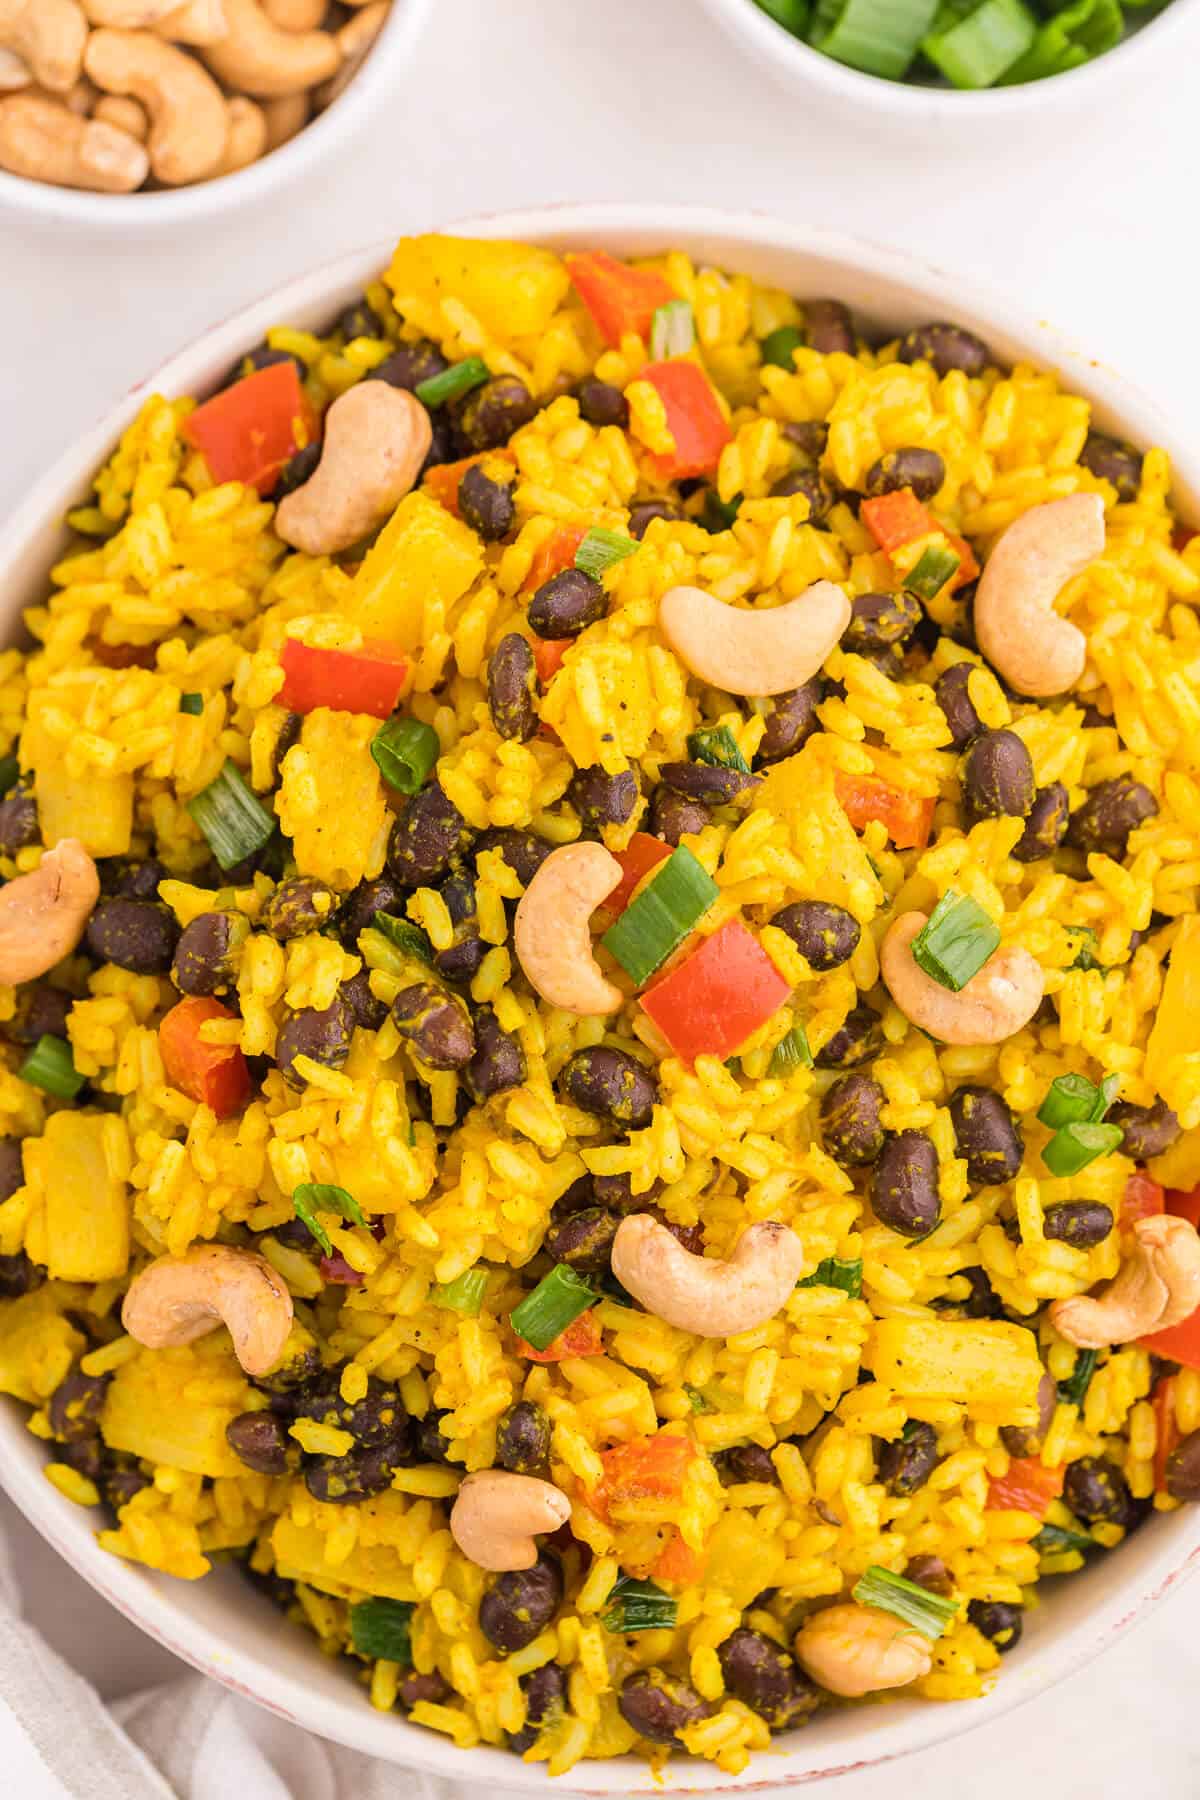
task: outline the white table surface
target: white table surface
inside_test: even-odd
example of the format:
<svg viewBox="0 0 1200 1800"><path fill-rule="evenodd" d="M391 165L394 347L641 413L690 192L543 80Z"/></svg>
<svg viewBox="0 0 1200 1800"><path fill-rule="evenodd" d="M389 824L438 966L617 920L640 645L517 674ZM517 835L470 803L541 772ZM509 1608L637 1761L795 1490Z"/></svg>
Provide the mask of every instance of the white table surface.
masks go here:
<svg viewBox="0 0 1200 1800"><path fill-rule="evenodd" d="M640 198L755 208L904 245L1013 294L1152 392L1178 419L1200 411L1200 360L1194 353L1194 167L1199 131L1192 60L1182 55L1086 112L989 131L979 139L894 137L855 116L829 117L748 66L692 0L435 0L433 24L392 107L321 177L276 204L178 238L117 241L39 234L0 216L0 518L76 431L164 355L241 302L341 250L476 211L548 201ZM1011 1718L894 1769L842 1779L838 1800L893 1800L897 1781L928 1800L1010 1800L1014 1793L1078 1800L1128 1793L1180 1800L1200 1792L1200 1748L1191 1734L1200 1677L1195 1586L1173 1598L1099 1663ZM167 1677L179 1667L100 1600L0 1501L0 1527L14 1536L32 1613L55 1645L112 1696Z"/></svg>

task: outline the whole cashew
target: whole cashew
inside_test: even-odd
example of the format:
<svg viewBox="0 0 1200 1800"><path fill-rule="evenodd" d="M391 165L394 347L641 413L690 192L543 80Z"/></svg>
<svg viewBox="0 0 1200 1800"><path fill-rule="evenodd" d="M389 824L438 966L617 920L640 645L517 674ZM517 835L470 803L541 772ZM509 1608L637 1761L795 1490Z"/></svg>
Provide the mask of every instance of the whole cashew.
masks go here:
<svg viewBox="0 0 1200 1800"><path fill-rule="evenodd" d="M33 80L32 70L22 57L12 50L0 47L0 93L17 91L30 85Z"/></svg>
<svg viewBox="0 0 1200 1800"><path fill-rule="evenodd" d="M681 1330L703 1337L722 1338L750 1330L772 1318L786 1302L800 1276L805 1257L804 1247L794 1232L779 1222L756 1223L746 1228L728 1262L688 1252L665 1226L648 1213L637 1213L623 1218L612 1245L612 1270L620 1284L652 1314Z"/></svg>
<svg viewBox="0 0 1200 1800"><path fill-rule="evenodd" d="M150 32L127 32L101 28L91 34L85 56L86 73L106 92L134 97L142 104L152 121L148 146L151 170L160 182L173 186L197 181L213 173L225 152L229 126L226 102L215 82L194 58Z"/></svg>
<svg viewBox="0 0 1200 1800"><path fill-rule="evenodd" d="M275 514L275 530L286 543L313 556L336 553L353 545L382 523L414 485L433 439L429 414L413 394L378 381L362 381L334 400L325 417L322 456L311 478L280 501Z"/></svg>
<svg viewBox="0 0 1200 1800"><path fill-rule="evenodd" d="M37 83L54 92L62 92L72 87L80 77L87 34L87 21L77 0L0 0L0 45L15 52L30 68Z"/></svg>
<svg viewBox="0 0 1200 1800"><path fill-rule="evenodd" d="M1003 1042L1027 1024L1041 1003L1044 989L1043 971L1034 957L1018 945L1001 946L959 992L943 987L918 966L911 952L911 943L927 922L926 914L911 912L899 916L889 928L879 953L882 978L898 1007L910 1021L944 1044L971 1046Z"/></svg>
<svg viewBox="0 0 1200 1800"><path fill-rule="evenodd" d="M78 117L57 101L30 94L18 94L0 101L0 168L32 180L96 192L127 193L139 188L150 170L146 149L129 135L107 123Z"/></svg>
<svg viewBox="0 0 1200 1800"><path fill-rule="evenodd" d="M793 1645L798 1660L813 1680L833 1694L856 1699L874 1692L906 1686L930 1673L933 1659L931 1641L884 1610L847 1602L827 1608L812 1616L797 1633Z"/></svg>
<svg viewBox="0 0 1200 1800"><path fill-rule="evenodd" d="M224 39L203 51L209 67L228 87L261 99L305 91L336 73L342 57L334 36L323 31L286 31L274 24L256 0L224 0L230 28Z"/></svg>
<svg viewBox="0 0 1200 1800"><path fill-rule="evenodd" d="M988 557L977 587L974 608L976 638L983 653L1016 692L1034 697L1049 697L1069 691L1082 674L1086 656L1086 638L1076 627L1053 611L1054 599L1066 583L1084 571L1105 549L1104 503L1098 494L1076 493L1032 508L1007 527Z"/></svg>
<svg viewBox="0 0 1200 1800"><path fill-rule="evenodd" d="M169 40L199 47L219 42L227 35L229 27L224 0L185 0L181 6L177 0L175 7L153 27L157 34Z"/></svg>
<svg viewBox="0 0 1200 1800"><path fill-rule="evenodd" d="M493 1469L470 1474L461 1484L450 1517L450 1531L465 1556L481 1568L495 1573L533 1568L539 1554L534 1534L554 1531L568 1521L572 1504L561 1490L544 1480Z"/></svg>
<svg viewBox="0 0 1200 1800"><path fill-rule="evenodd" d="M94 26L128 30L151 29L180 7L180 0L80 0L89 21Z"/></svg>
<svg viewBox="0 0 1200 1800"><path fill-rule="evenodd" d="M304 92L260 101L266 122L267 135L264 153L268 153L294 138L307 124L311 108L308 94Z"/></svg>
<svg viewBox="0 0 1200 1800"><path fill-rule="evenodd" d="M224 155L214 171L215 177L232 173L259 159L265 151L267 139L267 123L261 108L246 96L238 95L228 101L228 136Z"/></svg>
<svg viewBox="0 0 1200 1800"><path fill-rule="evenodd" d="M122 1322L127 1333L149 1349L187 1344L224 1324L230 1333L238 1361L249 1376L262 1376L277 1364L292 1326L293 1299L279 1275L263 1257L251 1251L218 1244L209 1244L194 1248L181 1257L162 1256L147 1266L130 1284L122 1306Z"/></svg>
<svg viewBox="0 0 1200 1800"><path fill-rule="evenodd" d="M77 839L67 837L44 855L37 869L0 887L0 983L14 986L46 973L77 946L101 889L94 861Z"/></svg>
<svg viewBox="0 0 1200 1800"><path fill-rule="evenodd" d="M588 840L558 847L545 858L518 903L513 930L514 945L521 968L533 988L549 1005L582 1015L600 1015L616 1011L625 1001L621 991L604 976L593 954L589 925L592 912L615 889L621 878L621 865L602 845Z"/></svg>
<svg viewBox="0 0 1200 1800"><path fill-rule="evenodd" d="M125 133L140 143L144 143L149 135L149 120L144 109L139 102L128 97L112 95L102 95L93 109L92 116L94 120L105 123Z"/></svg>
<svg viewBox="0 0 1200 1800"><path fill-rule="evenodd" d="M1131 1253L1114 1278L1101 1293L1054 1300L1048 1312L1052 1323L1061 1336L1080 1349L1099 1349L1136 1340L1148 1334L1182 1323L1200 1307L1200 1235L1187 1219L1159 1213L1136 1222L1133 1228L1135 1242Z"/></svg>
<svg viewBox="0 0 1200 1800"><path fill-rule="evenodd" d="M260 4L268 19L281 30L296 32L314 30L320 26L328 10L327 0L260 0Z"/></svg>
<svg viewBox="0 0 1200 1800"><path fill-rule="evenodd" d="M829 581L818 581L794 600L774 608L759 610L729 607L697 587L680 586L666 591L659 604L659 626L665 639L690 672L711 685L734 695L773 695L800 687L816 673L841 637L851 617L850 603L841 589Z"/></svg>

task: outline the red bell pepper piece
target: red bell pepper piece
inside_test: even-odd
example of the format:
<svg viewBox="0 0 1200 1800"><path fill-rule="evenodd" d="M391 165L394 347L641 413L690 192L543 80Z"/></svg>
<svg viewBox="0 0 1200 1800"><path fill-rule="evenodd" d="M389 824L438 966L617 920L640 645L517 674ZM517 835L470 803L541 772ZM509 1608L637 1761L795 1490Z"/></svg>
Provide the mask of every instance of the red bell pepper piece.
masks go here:
<svg viewBox="0 0 1200 1800"><path fill-rule="evenodd" d="M380 719L389 718L406 687L412 669L408 656L395 645L385 640L365 639L358 651L309 646L292 637L285 638L280 659L286 677L276 702L291 712L308 713L319 707L367 714Z"/></svg>
<svg viewBox="0 0 1200 1800"><path fill-rule="evenodd" d="M1181 1440L1181 1434L1175 1421L1173 1408L1175 1383L1173 1377L1165 1377L1156 1384L1152 1398L1156 1427L1156 1445L1154 1459L1154 1487L1156 1493L1166 1493L1166 1466L1168 1458Z"/></svg>
<svg viewBox="0 0 1200 1800"><path fill-rule="evenodd" d="M533 593L553 576L573 566L580 543L587 534L587 527L560 525L555 527L534 553L529 572L521 591L525 593Z"/></svg>
<svg viewBox="0 0 1200 1800"><path fill-rule="evenodd" d="M1005 1476L991 1479L986 1506L989 1510L1019 1509L1043 1520L1052 1501L1058 1498L1062 1491L1065 1477L1065 1464L1047 1468L1037 1457L1013 1460Z"/></svg>
<svg viewBox="0 0 1200 1800"><path fill-rule="evenodd" d="M556 640L544 639L535 636L530 640L536 670L541 686L545 689L561 667L564 657L574 640L569 638ZM550 728L543 725L542 730L549 734ZM556 733L553 741L559 741Z"/></svg>
<svg viewBox="0 0 1200 1800"><path fill-rule="evenodd" d="M623 851L614 853L623 870L622 877L603 902L604 910L614 917L619 916L627 906L636 887L651 870L671 855L671 847L662 840L645 833L637 832Z"/></svg>
<svg viewBox="0 0 1200 1800"><path fill-rule="evenodd" d="M253 1090L250 1075L242 1050L234 1045L208 1044L199 1035L202 1024L215 1019L231 1019L237 1016L214 998L194 996L184 998L165 1015L158 1029L159 1047L168 1083L198 1103L206 1104L219 1119L231 1118L245 1107Z"/></svg>
<svg viewBox="0 0 1200 1800"><path fill-rule="evenodd" d="M699 365L685 357L646 365L637 378L650 382L661 398L675 446L671 454L651 456L651 462L663 480L685 479L714 472L722 450L732 439L732 431L711 384Z"/></svg>
<svg viewBox="0 0 1200 1800"><path fill-rule="evenodd" d="M190 414L181 427L182 436L202 454L215 484L236 481L255 487L262 497L271 493L286 462L317 435L312 410L303 391L296 364L290 360L261 368L221 391Z"/></svg>
<svg viewBox="0 0 1200 1800"><path fill-rule="evenodd" d="M748 928L737 918L727 921L642 996L639 1003L684 1062L691 1063L702 1053L725 1060L777 1011L787 998L791 987Z"/></svg>
<svg viewBox="0 0 1200 1800"><path fill-rule="evenodd" d="M979 565L967 541L940 523L916 497L911 489L905 488L874 498L863 499L860 506L860 517L882 550L890 556L903 547L934 532L940 532L960 557L959 567L948 584L952 590L979 575Z"/></svg>
<svg viewBox="0 0 1200 1800"><path fill-rule="evenodd" d="M429 495L457 518L461 518L458 497L459 486L464 475L472 467L487 459L504 458L511 464L514 460L511 453L505 449L480 452L454 462L435 465L426 471L423 480L423 486Z"/></svg>
<svg viewBox="0 0 1200 1800"><path fill-rule="evenodd" d="M603 251L567 255L565 259L572 281L606 344L616 347L625 333L633 333L644 339L648 337L653 314L658 307L678 297L663 276L654 271L634 268Z"/></svg>
<svg viewBox="0 0 1200 1800"><path fill-rule="evenodd" d="M654 1579L682 1586L696 1585L702 1573L707 1559L703 1553L691 1549L676 1528L674 1535L664 1548L653 1565L650 1573Z"/></svg>
<svg viewBox="0 0 1200 1800"><path fill-rule="evenodd" d="M1119 1224L1122 1229L1129 1230L1137 1221L1161 1213L1164 1209L1164 1189L1144 1171L1138 1169L1127 1180L1121 1203Z"/></svg>
<svg viewBox="0 0 1200 1800"><path fill-rule="evenodd" d="M1188 1220L1194 1227L1200 1230L1200 1184L1190 1190L1165 1190L1165 1209L1168 1214Z"/></svg>
<svg viewBox="0 0 1200 1800"><path fill-rule="evenodd" d="M602 1354L604 1349L600 1325L590 1309L576 1319L543 1350L537 1350L519 1335L516 1339L517 1353L535 1363L556 1363L568 1358L587 1357Z"/></svg>
<svg viewBox="0 0 1200 1800"><path fill-rule="evenodd" d="M854 829L860 832L869 822L878 821L884 824L890 839L897 848L923 848L928 844L936 802L934 797L923 797L878 778L835 771L834 781L836 796Z"/></svg>
<svg viewBox="0 0 1200 1800"><path fill-rule="evenodd" d="M612 1509L642 1499L676 1500L682 1495L684 1478L689 1465L698 1454L690 1439L671 1433L635 1438L600 1454L604 1472L598 1487L588 1492L588 1505L606 1522L610 1522Z"/></svg>

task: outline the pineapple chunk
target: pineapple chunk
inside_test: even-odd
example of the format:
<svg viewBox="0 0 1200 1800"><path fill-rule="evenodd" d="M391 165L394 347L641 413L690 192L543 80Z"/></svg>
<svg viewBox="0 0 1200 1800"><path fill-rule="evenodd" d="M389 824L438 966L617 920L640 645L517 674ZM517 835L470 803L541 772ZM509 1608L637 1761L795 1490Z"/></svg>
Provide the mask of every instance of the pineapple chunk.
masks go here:
<svg viewBox="0 0 1200 1800"><path fill-rule="evenodd" d="M131 844L134 788L134 777L127 773L106 776L92 769L78 776L67 773L61 747L31 715L22 734L20 757L22 766L32 768L35 778L35 792L42 839L49 849L68 836L78 839L94 858L127 854Z"/></svg>
<svg viewBox="0 0 1200 1800"><path fill-rule="evenodd" d="M106 1114L63 1110L51 1116L41 1137L24 1140L25 1180L43 1199L46 1254L50 1274L57 1279L91 1282L120 1278L127 1270L130 1251L130 1208L127 1185L113 1176L106 1141L112 1120Z"/></svg>
<svg viewBox="0 0 1200 1800"><path fill-rule="evenodd" d="M395 1534L402 1527L407 1509L402 1495L386 1493L357 1507L361 1526L359 1542L350 1555L333 1562L326 1561L326 1534L313 1525L299 1525L288 1513L278 1517L270 1537L278 1573L342 1598L351 1593L366 1593L414 1603L419 1597L411 1572L412 1551L406 1553L390 1544L368 1542L373 1535Z"/></svg>
<svg viewBox="0 0 1200 1800"><path fill-rule="evenodd" d="M863 1361L880 1382L904 1399L962 1402L973 1419L1000 1424L1035 1424L1038 1416L1037 1395L1043 1372L1034 1335L1018 1325L1000 1321L936 1321L921 1319L893 1318L876 1323L865 1346Z"/></svg>
<svg viewBox="0 0 1200 1800"><path fill-rule="evenodd" d="M245 1476L246 1468L227 1443L226 1429L232 1419L251 1405L254 1398L227 1341L214 1336L197 1344L155 1351L144 1350L115 1370L101 1416L103 1435L110 1446L145 1459L204 1476Z"/></svg>
<svg viewBox="0 0 1200 1800"><path fill-rule="evenodd" d="M38 1406L52 1394L86 1346L85 1338L63 1315L65 1309L82 1304L87 1297L83 1288L51 1283L0 1307L0 1392L9 1394L29 1405Z"/></svg>
<svg viewBox="0 0 1200 1800"><path fill-rule="evenodd" d="M732 1510L725 1513L715 1527L711 1536L703 1579L705 1587L720 1589L740 1611L746 1609L758 1593L777 1584L786 1555L785 1545L775 1539L767 1538L749 1515Z"/></svg>
<svg viewBox="0 0 1200 1800"><path fill-rule="evenodd" d="M360 628L365 636L386 639L411 652L444 629L449 608L467 592L484 565L478 536L424 493L416 492L405 497L363 560L344 608L347 620Z"/></svg>
<svg viewBox="0 0 1200 1800"><path fill-rule="evenodd" d="M400 240L384 278L403 314L419 318L436 336L443 297L450 296L474 316L491 338L503 343L540 336L547 328L570 287L568 271L556 252L505 240L487 241L428 234Z"/></svg>

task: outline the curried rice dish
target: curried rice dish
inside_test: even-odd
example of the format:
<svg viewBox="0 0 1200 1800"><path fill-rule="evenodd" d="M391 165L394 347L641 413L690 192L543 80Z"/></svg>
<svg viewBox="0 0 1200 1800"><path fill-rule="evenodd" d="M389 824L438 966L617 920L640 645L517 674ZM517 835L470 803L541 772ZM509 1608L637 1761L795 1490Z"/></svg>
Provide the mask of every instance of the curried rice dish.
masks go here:
<svg viewBox="0 0 1200 1800"><path fill-rule="evenodd" d="M778 1733L883 1692L964 1701L984 1692L1048 1584L1112 1553L1151 1514L1200 1497L1200 540L1172 515L1168 459L1093 431L1087 402L951 322L868 340L838 301L773 292L674 252L640 261L430 235L401 241L386 272L321 335L280 325L206 398L151 398L68 520L76 539L26 620L32 647L0 654L0 1390L22 1402L61 1493L105 1512L99 1541L115 1554L189 1581L232 1561L387 1712L563 1773L584 1757L692 1755L736 1773Z"/></svg>

